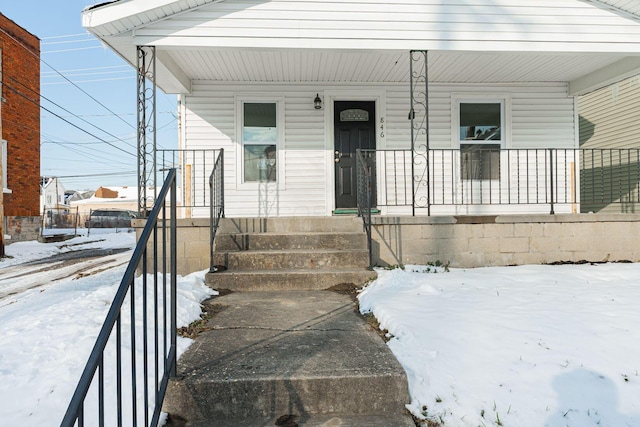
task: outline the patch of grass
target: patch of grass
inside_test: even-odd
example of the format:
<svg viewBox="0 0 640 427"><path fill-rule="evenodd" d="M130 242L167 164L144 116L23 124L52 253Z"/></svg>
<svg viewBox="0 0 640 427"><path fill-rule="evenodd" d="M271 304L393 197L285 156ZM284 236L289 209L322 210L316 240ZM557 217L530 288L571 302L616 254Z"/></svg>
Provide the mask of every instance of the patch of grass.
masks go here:
<svg viewBox="0 0 640 427"><path fill-rule="evenodd" d="M430 417L428 413L428 409L426 405L423 405L421 409L421 415L426 419L421 419L411 415L413 419L416 426L419 427L440 427L444 426L444 418L441 414L436 418Z"/></svg>
<svg viewBox="0 0 640 427"><path fill-rule="evenodd" d="M194 321L186 327L182 327L178 329L177 334L183 337L190 338L195 340L200 333L213 329L208 324L209 320L219 313L229 307L221 304L212 304L210 299L203 303L203 310L200 319Z"/></svg>
<svg viewBox="0 0 640 427"><path fill-rule="evenodd" d="M373 313L366 313L362 315L364 319L376 332L385 342L389 341L391 337L387 329L381 329L380 324L376 317L375 317Z"/></svg>

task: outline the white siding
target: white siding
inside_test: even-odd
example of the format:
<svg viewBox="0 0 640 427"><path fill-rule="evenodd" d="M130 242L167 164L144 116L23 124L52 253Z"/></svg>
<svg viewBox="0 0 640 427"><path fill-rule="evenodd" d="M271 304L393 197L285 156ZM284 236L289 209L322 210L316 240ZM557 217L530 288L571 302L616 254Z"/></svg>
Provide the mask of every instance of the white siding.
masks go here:
<svg viewBox="0 0 640 427"><path fill-rule="evenodd" d="M343 1L339 0L275 0L271 1L239 0L206 5L190 12L177 15L136 30L137 44L201 46L309 48L416 49L451 50L504 50L595 51L604 52L612 50L612 45L619 45L619 52L634 52L640 42L640 25L636 22L586 2L573 0L460 0L453 2L430 0Z"/></svg>
<svg viewBox="0 0 640 427"><path fill-rule="evenodd" d="M185 97L185 148L225 148L226 214L231 217L248 216L329 215L333 197L332 167L333 137L325 129L326 93L383 93L384 105L377 105L377 111L385 116L386 129L385 138L378 138L378 149L406 149L411 146L408 113L410 106L408 85L393 84L347 85L338 86L334 84L314 85L254 84L235 85L201 81L193 84L193 94ZM566 84L495 85L430 85L431 148L456 148L451 139L451 104L452 94L505 96L509 98L511 107L511 148L572 148L576 146L574 120L574 102L572 97L568 97ZM264 184L251 190L237 185L236 142L235 95L284 97L284 164L277 165L284 168L285 182L280 185ZM313 110L313 100L317 92L325 99L325 110ZM410 175L410 167L395 171L404 178ZM387 191L380 181L381 195ZM380 174L379 179L390 180Z"/></svg>
<svg viewBox="0 0 640 427"><path fill-rule="evenodd" d="M580 144L582 148L638 148L640 140L640 77L634 77L583 96L579 98L580 128Z"/></svg>

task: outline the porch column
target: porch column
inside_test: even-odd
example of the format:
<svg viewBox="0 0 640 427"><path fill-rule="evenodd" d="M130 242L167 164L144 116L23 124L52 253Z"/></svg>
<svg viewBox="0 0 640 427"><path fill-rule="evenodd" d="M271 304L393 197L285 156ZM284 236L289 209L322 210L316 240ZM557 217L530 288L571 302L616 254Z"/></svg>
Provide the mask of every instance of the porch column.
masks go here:
<svg viewBox="0 0 640 427"><path fill-rule="evenodd" d="M414 217L416 208L426 208L429 216L431 204L429 148L429 104L428 93L429 89L428 82L428 50L411 50L410 55L410 98L411 106L409 117L411 124L411 142L412 162L411 166L412 178L412 213Z"/></svg>
<svg viewBox="0 0 640 427"><path fill-rule="evenodd" d="M152 197L155 202L156 190L156 63L155 46L137 46L137 131L138 153L138 212L145 219L153 204L149 202L148 197ZM152 192L148 192L151 186Z"/></svg>

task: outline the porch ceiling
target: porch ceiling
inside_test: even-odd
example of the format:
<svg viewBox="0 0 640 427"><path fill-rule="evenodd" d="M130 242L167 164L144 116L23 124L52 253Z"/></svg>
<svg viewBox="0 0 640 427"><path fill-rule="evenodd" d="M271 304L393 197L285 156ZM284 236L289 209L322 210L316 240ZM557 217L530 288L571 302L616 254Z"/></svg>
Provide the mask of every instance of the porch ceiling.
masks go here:
<svg viewBox="0 0 640 427"><path fill-rule="evenodd" d="M201 80L249 82L407 82L409 78L409 52L294 51L204 50L171 51L171 55L191 80ZM551 54L439 52L429 52L429 80L433 82L450 83L540 82L568 82L607 66L623 58L620 54Z"/></svg>

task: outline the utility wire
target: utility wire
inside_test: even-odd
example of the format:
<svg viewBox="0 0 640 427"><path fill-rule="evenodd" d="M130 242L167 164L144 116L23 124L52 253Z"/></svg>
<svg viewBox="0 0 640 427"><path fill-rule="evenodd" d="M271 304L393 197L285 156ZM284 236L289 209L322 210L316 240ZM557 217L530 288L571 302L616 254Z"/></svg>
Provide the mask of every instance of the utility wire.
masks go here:
<svg viewBox="0 0 640 427"><path fill-rule="evenodd" d="M132 128L136 130L136 127L120 117L105 105L87 92L69 79L52 66L42 59L39 55L34 52L29 48L21 41L17 39L5 30L0 27L0 31L6 35L24 48L28 52L54 71L59 75L66 80L83 93L88 96L94 101L100 105L108 111L121 119L125 123Z"/></svg>
<svg viewBox="0 0 640 427"><path fill-rule="evenodd" d="M42 40L46 40L64 38L76 37L78 36L85 35L85 37L88 33L84 32L86 33L79 33L63 35L53 36L46 37L42 37Z"/></svg>
<svg viewBox="0 0 640 427"><path fill-rule="evenodd" d="M123 64L124 65L103 66L101 67L83 68L64 70L63 70L59 72L66 73L73 73L81 71L91 71L105 69L123 68L130 69L129 65ZM55 72L51 71L45 71L40 74L56 74Z"/></svg>
<svg viewBox="0 0 640 427"><path fill-rule="evenodd" d="M76 115L72 112L44 96L40 94L36 91L21 82L15 78L9 75L9 78L34 93L57 107L70 114L74 117L117 140L124 143L128 145L135 150L137 148L132 144L123 140L109 132L88 121L85 119ZM61 119L65 120L61 115L57 115ZM103 142L108 143L108 142L103 140ZM39 105L44 108L41 104Z"/></svg>
<svg viewBox="0 0 640 427"><path fill-rule="evenodd" d="M17 90L11 86L8 85L4 82L0 82L2 85L20 96L37 105L41 108L50 113L54 115L72 126L96 139L97 139L129 155L136 157L136 155L129 152L101 138L82 128L68 120L59 116L54 112L41 105L36 101L28 97Z"/></svg>

